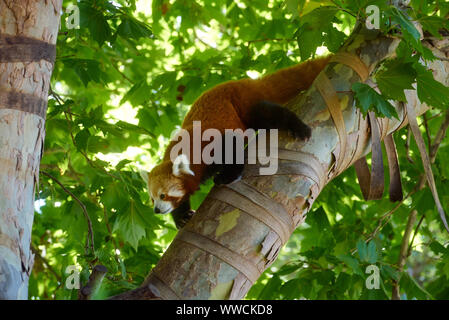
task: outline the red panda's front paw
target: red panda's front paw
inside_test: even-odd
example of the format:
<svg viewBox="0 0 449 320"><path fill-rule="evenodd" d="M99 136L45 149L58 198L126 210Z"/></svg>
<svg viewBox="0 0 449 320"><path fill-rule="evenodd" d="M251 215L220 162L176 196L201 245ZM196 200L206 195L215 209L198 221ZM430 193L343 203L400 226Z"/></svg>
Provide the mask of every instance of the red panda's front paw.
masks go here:
<svg viewBox="0 0 449 320"><path fill-rule="evenodd" d="M222 166L221 171L217 172L214 178L214 183L217 185L221 185L230 184L234 182L239 181L242 177L242 173L244 168L244 164L227 164Z"/></svg>
<svg viewBox="0 0 449 320"><path fill-rule="evenodd" d="M292 120L291 131L296 139L307 141L310 139L312 132L311 128L303 122L298 118Z"/></svg>
<svg viewBox="0 0 449 320"><path fill-rule="evenodd" d="M178 214L173 216L176 227L178 230L185 226L195 213L195 211L193 210L188 210L181 215L181 214Z"/></svg>

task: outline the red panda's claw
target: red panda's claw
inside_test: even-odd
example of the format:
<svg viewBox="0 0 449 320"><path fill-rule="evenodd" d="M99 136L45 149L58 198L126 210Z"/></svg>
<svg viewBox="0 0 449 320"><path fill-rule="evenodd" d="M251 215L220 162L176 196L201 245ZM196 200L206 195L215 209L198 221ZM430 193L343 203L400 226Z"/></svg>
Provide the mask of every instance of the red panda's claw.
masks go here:
<svg viewBox="0 0 449 320"><path fill-rule="evenodd" d="M311 128L298 119L297 120L298 125L295 126L295 130L292 130L293 136L297 139L299 139L306 142L310 139L312 132Z"/></svg>
<svg viewBox="0 0 449 320"><path fill-rule="evenodd" d="M189 209L191 210L186 211L182 217L177 217L179 218L175 219L175 223L176 227L178 230L185 226L190 219L192 218L195 213L195 210Z"/></svg>

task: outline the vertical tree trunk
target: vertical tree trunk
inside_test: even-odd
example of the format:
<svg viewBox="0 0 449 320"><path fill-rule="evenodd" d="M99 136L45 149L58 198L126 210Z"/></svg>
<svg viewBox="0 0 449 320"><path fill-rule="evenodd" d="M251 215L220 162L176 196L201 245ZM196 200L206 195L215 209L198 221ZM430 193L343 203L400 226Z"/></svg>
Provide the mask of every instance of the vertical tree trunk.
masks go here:
<svg viewBox="0 0 449 320"><path fill-rule="evenodd" d="M62 5L62 0L0 0L0 299L28 299L28 282L34 259L30 249L30 244L34 210L34 192L38 182L39 168L45 133L45 119L49 86L55 57L55 48Z"/></svg>

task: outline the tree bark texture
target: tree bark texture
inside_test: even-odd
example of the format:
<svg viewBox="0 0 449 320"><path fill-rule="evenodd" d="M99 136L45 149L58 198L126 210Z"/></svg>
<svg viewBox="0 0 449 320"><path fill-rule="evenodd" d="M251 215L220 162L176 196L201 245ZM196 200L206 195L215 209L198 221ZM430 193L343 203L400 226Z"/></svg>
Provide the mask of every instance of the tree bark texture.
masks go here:
<svg viewBox="0 0 449 320"><path fill-rule="evenodd" d="M312 127L312 138L307 142L294 141L286 135L279 134L279 171L273 176L257 176L258 169L247 164L242 180L234 184L213 189L192 219L179 233L140 288L114 297L113 299L239 299L244 297L253 283L273 262L295 228L305 220L307 213L325 185L372 149L368 117L364 118L356 107L351 89L352 84L360 81L359 74L345 64L330 63L321 74L326 75L337 94L346 128L346 145L343 151L335 124L318 88L324 77L319 76L309 90L289 103L288 107L295 112ZM368 68L370 75L381 61L394 56L398 40L358 27L340 52L358 56ZM406 112L398 104L397 109L400 120L383 118L378 120L381 138L407 124ZM449 63L437 60L427 67L434 70L435 79L449 85ZM429 108L420 103L415 90L408 90L406 94L408 102L413 105L418 116ZM435 52L442 56L441 52L434 48Z"/></svg>
<svg viewBox="0 0 449 320"><path fill-rule="evenodd" d="M55 57L55 48L62 5L62 0L0 0L0 299L28 299L28 282L34 259L30 248L31 234L34 212L34 194L39 175L39 167L45 135L45 118L49 85Z"/></svg>

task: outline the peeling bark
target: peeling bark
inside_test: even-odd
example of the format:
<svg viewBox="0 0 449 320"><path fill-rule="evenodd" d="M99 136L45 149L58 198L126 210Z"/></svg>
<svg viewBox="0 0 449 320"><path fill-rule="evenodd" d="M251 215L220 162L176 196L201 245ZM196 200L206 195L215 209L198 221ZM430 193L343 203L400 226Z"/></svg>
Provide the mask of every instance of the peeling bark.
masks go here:
<svg viewBox="0 0 449 320"><path fill-rule="evenodd" d="M352 84L361 80L350 67L336 63L329 63L324 72L338 93L347 133L347 143L344 157L340 157L340 143L338 134L332 119L315 83L306 93L299 96L287 105L312 127L312 138L306 143L292 140L287 135L280 135L279 152L280 172L272 176L254 176L251 172L258 172L246 166L243 180L230 186L214 188L189 223L182 229L139 289L123 293L112 299L153 299L157 297L164 299L240 299L244 297L255 279L274 262L280 250L296 227L304 221L308 212L324 186L360 158L370 152L371 141L368 119L364 119L355 105L351 89ZM372 73L382 60L393 56L398 43L397 39L389 38L359 27L340 51L358 55ZM400 120L390 119L378 119L382 139L388 134L406 125L407 121L404 110L397 106L397 110ZM437 80L449 85L449 63L435 60L430 66ZM429 108L418 100L416 91L406 91L407 101L413 105L419 116ZM434 47L435 53L444 56ZM339 158L342 163L336 163Z"/></svg>
<svg viewBox="0 0 449 320"><path fill-rule="evenodd" d="M0 0L0 49L11 54L0 55L0 68L0 299L28 299L28 281L33 264L34 256L30 249L31 234L34 212L34 194L39 175L39 167L45 135L45 114L51 73L53 69L54 55L19 51L15 49L14 40L28 39L28 50L46 47L54 47L57 37L62 1L34 0ZM11 55L22 54L23 59L16 59ZM41 47L32 45L39 42Z"/></svg>

